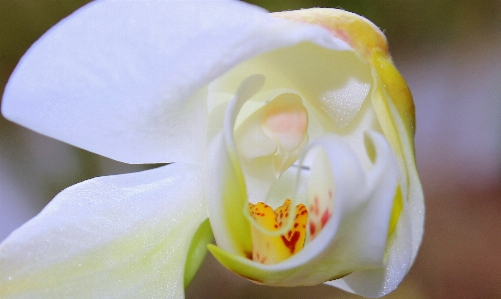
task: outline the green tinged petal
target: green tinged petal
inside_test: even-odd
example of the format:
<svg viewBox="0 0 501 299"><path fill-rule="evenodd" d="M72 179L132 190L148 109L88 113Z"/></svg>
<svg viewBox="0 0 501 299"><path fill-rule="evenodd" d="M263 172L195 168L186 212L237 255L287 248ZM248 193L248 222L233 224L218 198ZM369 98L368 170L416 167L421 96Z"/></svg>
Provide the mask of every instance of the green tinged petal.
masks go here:
<svg viewBox="0 0 501 299"><path fill-rule="evenodd" d="M232 135L235 122L241 106L259 90L264 83L264 77L260 75L253 75L242 81L234 97L228 104L224 119L224 129L215 140L209 154L210 159L209 164L209 184L207 200L211 225L218 244L225 248L231 248L232 252L247 256L252 256L252 248L249 223L244 214L247 208L247 193L242 170L238 161L236 150Z"/></svg>
<svg viewBox="0 0 501 299"><path fill-rule="evenodd" d="M184 286L186 289L191 282L197 272L203 261L206 255L207 251L207 244L213 241L213 236L211 227L208 219L206 219L199 227L195 233L192 240L190 247L188 251L186 262L184 270Z"/></svg>
<svg viewBox="0 0 501 299"><path fill-rule="evenodd" d="M151 170L129 174L96 178L70 187L57 195L41 213L9 236L0 246L0 298L153 298L181 298L184 294L183 271L192 239L199 226L207 217L203 191L203 171L199 166L177 163Z"/></svg>

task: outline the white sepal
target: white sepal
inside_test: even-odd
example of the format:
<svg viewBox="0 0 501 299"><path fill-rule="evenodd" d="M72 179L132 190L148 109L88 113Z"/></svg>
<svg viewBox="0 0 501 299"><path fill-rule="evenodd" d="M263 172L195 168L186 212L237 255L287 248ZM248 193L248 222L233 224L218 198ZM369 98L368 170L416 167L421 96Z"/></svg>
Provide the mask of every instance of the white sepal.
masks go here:
<svg viewBox="0 0 501 299"><path fill-rule="evenodd" d="M174 164L147 171L129 174L95 178L70 187L56 196L40 214L11 234L0 246L0 298L124 298L182 298L184 293L183 275L187 252L194 234L200 224L207 218L203 188L203 173L200 167L187 164Z"/></svg>

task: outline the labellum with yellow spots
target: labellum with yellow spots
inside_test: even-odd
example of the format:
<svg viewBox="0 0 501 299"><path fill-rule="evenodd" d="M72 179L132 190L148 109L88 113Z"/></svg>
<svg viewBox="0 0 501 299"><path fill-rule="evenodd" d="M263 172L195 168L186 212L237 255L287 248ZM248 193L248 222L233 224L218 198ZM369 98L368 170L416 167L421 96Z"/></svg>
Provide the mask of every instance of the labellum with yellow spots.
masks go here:
<svg viewBox="0 0 501 299"><path fill-rule="evenodd" d="M308 217L308 213L305 206L302 204L297 205L295 214L290 213L290 207L291 203L290 199L286 199L283 205L274 210L269 206L261 202L255 204L249 203L250 215L260 227L251 226L252 246L252 260L256 261L263 264L275 264L288 258L299 251L303 248L306 236L306 225ZM292 228L280 236L268 235L265 231L276 231L285 226L293 220Z"/></svg>

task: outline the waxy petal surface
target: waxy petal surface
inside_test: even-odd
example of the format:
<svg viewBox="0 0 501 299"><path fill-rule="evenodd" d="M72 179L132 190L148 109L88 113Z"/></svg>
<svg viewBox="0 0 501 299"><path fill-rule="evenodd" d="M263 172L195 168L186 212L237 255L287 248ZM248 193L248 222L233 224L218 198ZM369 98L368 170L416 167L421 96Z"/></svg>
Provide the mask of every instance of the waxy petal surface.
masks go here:
<svg viewBox="0 0 501 299"><path fill-rule="evenodd" d="M184 293L183 272L191 239L201 223L207 218L203 189L203 172L198 166L185 164L173 164L152 170L129 174L96 178L75 185L63 191L37 216L9 236L0 246L0 298L182 298Z"/></svg>
<svg viewBox="0 0 501 299"><path fill-rule="evenodd" d="M203 87L238 63L265 52L307 41L334 49L350 49L345 43L332 37L324 28L269 17L268 13L260 8L237 1L143 1L138 2L105 1L90 3L55 26L33 45L21 60L6 87L1 111L5 117L38 132L113 159L130 163L153 163L179 161L200 161L206 154L207 115L207 91Z"/></svg>

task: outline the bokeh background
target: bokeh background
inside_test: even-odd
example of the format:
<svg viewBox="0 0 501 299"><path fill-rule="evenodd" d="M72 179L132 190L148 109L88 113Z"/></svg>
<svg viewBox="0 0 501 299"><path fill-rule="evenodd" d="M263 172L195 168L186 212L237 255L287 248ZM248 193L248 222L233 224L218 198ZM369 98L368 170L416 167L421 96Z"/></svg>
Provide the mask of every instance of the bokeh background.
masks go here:
<svg viewBox="0 0 501 299"><path fill-rule="evenodd" d="M418 123L416 139L417 160L421 175L426 199L427 209L424 240L416 262L410 273L398 289L386 298L501 298L501 0L444 0L422 1L413 0L319 1L306 1L255 0L250 2L272 11L317 7L343 8L361 14L376 23L387 35L395 63L406 79L414 95ZM39 212L56 193L68 186L91 177L141 170L144 166L121 164L69 146L27 130L0 117L0 240ZM54 24L87 2L82 0L60 0L30 1L0 0L0 93L21 56L35 40ZM227 271L209 255L187 292L187 298L361 298L326 286L287 288L274 288L255 285Z"/></svg>

